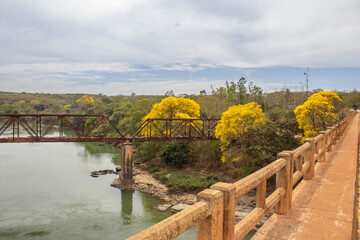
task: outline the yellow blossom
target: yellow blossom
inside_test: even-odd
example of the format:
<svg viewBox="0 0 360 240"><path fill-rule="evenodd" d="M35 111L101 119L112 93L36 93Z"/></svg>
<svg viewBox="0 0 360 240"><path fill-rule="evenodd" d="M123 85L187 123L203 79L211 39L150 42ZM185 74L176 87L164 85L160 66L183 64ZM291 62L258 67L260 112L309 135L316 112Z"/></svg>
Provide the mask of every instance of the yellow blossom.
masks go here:
<svg viewBox="0 0 360 240"><path fill-rule="evenodd" d="M215 137L219 138L222 144L221 149L223 153L222 160L224 162L228 159L228 154L226 151L232 140L236 140L239 139L243 142L244 133L251 127L256 127L265 123L266 119L264 114L260 106L254 102L243 105L236 105L229 108L226 112L222 113L221 119L216 127L215 133ZM234 158L233 160L238 160L238 158Z"/></svg>
<svg viewBox="0 0 360 240"><path fill-rule="evenodd" d="M334 112L335 108L332 103L336 100L342 101L338 95L338 94L332 92L322 91L310 96L306 102L302 105L298 106L294 111L296 117L299 124L299 128L304 130L304 139L308 137L313 137L317 135L319 130L325 130L327 126L338 120L338 116Z"/></svg>
<svg viewBox="0 0 360 240"><path fill-rule="evenodd" d="M160 103L154 104L152 109L149 114L144 117L144 120L152 118L159 118L174 119L195 118L193 119L199 118L200 114L200 106L194 101L188 98L182 98L184 97L177 98L172 96L163 99ZM145 136L149 128L143 129L142 134Z"/></svg>
<svg viewBox="0 0 360 240"><path fill-rule="evenodd" d="M91 103L95 103L94 99L93 98L88 96L89 95L83 95L80 99L76 100L76 102L81 103L87 104Z"/></svg>

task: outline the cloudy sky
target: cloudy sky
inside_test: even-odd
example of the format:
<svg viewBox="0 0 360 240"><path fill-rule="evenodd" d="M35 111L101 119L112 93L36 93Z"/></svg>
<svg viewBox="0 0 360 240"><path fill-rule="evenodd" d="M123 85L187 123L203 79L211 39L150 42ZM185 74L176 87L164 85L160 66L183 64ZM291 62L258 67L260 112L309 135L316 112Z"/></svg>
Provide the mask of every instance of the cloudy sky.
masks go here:
<svg viewBox="0 0 360 240"><path fill-rule="evenodd" d="M0 91L59 93L101 93L109 95L128 94L162 94L171 89L177 94L185 93L190 94L223 86L226 80L231 81L244 77L258 85L268 92L281 89L285 87L297 90L305 88L305 68L310 67L309 89L346 90L360 89L360 0L281 0L263 1L228 0L222 1L200 0L40 0L0 0Z"/></svg>

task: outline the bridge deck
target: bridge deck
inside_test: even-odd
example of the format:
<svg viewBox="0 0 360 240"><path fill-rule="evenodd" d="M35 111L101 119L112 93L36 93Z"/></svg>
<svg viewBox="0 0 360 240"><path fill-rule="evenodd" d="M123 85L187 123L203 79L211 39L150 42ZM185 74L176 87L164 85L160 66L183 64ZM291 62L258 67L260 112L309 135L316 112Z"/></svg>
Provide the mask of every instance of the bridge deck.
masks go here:
<svg viewBox="0 0 360 240"><path fill-rule="evenodd" d="M291 211L286 215L282 215L274 214L253 237L254 240L264 239L268 240L273 239L317 239L351 239L355 188L358 147L359 127L359 113L354 119L338 143L333 147L333 151L327 153L325 163L317 163L315 167L315 177L311 180L302 181L296 188L293 193L293 201Z"/></svg>

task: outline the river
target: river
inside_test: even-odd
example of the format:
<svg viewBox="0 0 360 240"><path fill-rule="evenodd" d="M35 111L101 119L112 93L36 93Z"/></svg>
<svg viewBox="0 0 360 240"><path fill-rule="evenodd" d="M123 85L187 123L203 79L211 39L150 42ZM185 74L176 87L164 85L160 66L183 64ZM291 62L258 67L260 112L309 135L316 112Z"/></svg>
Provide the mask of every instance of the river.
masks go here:
<svg viewBox="0 0 360 240"><path fill-rule="evenodd" d="M46 239L50 240L65 239L124 239L168 217L172 213L157 211L154 206L163 203L149 195L138 192L123 192L118 189L109 186L116 175L106 175L94 178L89 175L91 171L103 169L114 169L119 162L120 150L110 145L101 145L94 143L4 143L0 145L0 239ZM196 231L194 228L184 233L181 239L195 239Z"/></svg>

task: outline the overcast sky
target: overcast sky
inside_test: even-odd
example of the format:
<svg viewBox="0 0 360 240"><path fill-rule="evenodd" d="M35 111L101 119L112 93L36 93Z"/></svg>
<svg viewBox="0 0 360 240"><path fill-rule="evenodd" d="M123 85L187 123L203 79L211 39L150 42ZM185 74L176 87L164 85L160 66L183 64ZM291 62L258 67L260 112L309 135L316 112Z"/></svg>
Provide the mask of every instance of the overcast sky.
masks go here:
<svg viewBox="0 0 360 240"><path fill-rule="evenodd" d="M305 87L305 68L310 67L309 89L360 89L360 0L281 0L263 1L225 0L221 1L201 0L56 0L0 0L0 91L68 93L101 93L109 95L128 94L162 94L171 89L177 94L185 93L192 94L200 91L223 86L226 80L237 80L242 76L258 85L268 92L287 87L296 90Z"/></svg>

